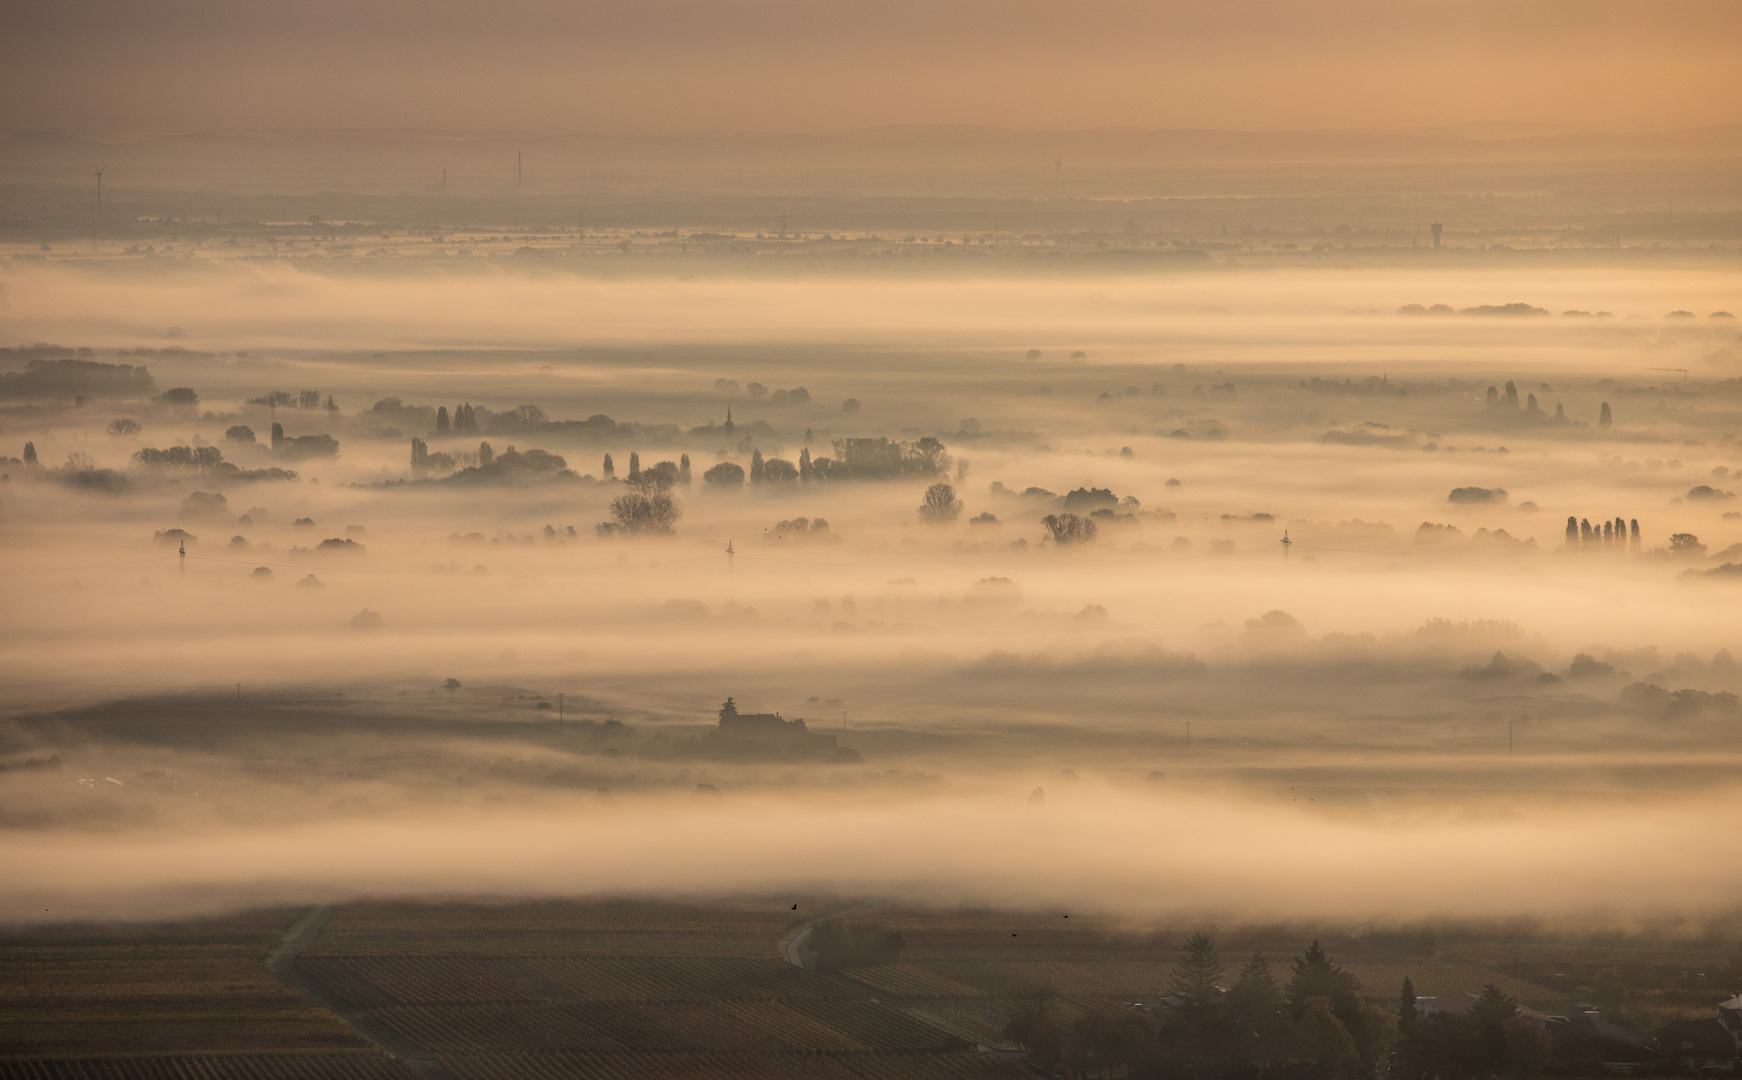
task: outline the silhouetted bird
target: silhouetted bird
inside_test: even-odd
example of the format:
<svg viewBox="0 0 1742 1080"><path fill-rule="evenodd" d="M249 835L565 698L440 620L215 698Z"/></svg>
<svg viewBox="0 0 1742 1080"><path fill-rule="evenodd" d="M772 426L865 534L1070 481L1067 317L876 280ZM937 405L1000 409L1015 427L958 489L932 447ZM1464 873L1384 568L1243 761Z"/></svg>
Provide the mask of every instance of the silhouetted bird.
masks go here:
<svg viewBox="0 0 1742 1080"><path fill-rule="evenodd" d="M796 903L791 906L791 910L795 910L794 911L798 910L798 906Z"/></svg>
<svg viewBox="0 0 1742 1080"><path fill-rule="evenodd" d="M1014 937L1018 936L1016 932L1012 932L1011 936Z"/></svg>

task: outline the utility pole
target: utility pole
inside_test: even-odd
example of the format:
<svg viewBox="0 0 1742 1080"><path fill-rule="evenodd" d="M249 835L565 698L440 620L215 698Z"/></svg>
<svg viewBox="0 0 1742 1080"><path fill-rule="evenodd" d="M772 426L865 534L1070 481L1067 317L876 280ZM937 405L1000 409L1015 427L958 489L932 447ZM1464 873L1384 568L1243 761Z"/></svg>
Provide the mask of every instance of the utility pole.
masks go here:
<svg viewBox="0 0 1742 1080"><path fill-rule="evenodd" d="M1293 541L1288 537L1288 532L1285 528L1285 534L1281 542L1283 546L1285 564L1289 561L1290 554Z"/></svg>
<svg viewBox="0 0 1742 1080"><path fill-rule="evenodd" d="M728 569L728 573L732 574L735 554L732 542L729 538L726 550Z"/></svg>
<svg viewBox="0 0 1742 1080"><path fill-rule="evenodd" d="M185 540L180 543L179 552L179 566L180 576L185 579L185 563L186 557Z"/></svg>

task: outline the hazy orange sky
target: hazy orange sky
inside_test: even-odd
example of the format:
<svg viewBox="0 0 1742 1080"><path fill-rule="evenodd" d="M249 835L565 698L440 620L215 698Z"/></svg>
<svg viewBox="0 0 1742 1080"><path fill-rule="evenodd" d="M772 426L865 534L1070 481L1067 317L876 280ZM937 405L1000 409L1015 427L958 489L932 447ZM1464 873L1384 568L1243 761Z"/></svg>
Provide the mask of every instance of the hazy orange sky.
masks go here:
<svg viewBox="0 0 1742 1080"><path fill-rule="evenodd" d="M1742 122L1742 4L1731 0L1041 0L885 0L877 4L788 0L508 0L487 4L437 0L283 0L271 4L211 0L15 0L0 7L0 127L11 129L169 130L307 127L718 133L821 131L895 124L979 124L1028 129L1138 128L1347 129L1509 123L1596 130L1663 130Z"/></svg>

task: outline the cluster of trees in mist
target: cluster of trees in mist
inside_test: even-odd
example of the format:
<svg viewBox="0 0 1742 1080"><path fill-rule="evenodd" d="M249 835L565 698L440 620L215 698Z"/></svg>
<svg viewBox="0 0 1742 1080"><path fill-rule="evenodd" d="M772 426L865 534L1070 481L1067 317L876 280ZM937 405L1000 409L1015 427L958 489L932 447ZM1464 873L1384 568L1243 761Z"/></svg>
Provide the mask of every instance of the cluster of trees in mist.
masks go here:
<svg viewBox="0 0 1742 1080"><path fill-rule="evenodd" d="M1535 392L1527 393L1525 401L1521 407L1518 389L1514 381L1509 380L1504 385L1504 392L1492 385L1487 388L1485 399L1485 415L1490 421L1527 425L1571 425L1575 423L1566 415L1563 404L1557 403L1552 417L1540 407ZM1598 427L1610 427L1613 423L1613 414L1609 402L1600 402L1597 420ZM1539 388L1545 392L1551 388L1544 382Z"/></svg>
<svg viewBox="0 0 1742 1080"><path fill-rule="evenodd" d="M1000 1035L1025 1047L1042 1067L1076 1077L1115 1075L1172 1080L1226 1078L1300 1077L1315 1080L1351 1080L1388 1075L1403 1080L1433 1080L1490 1076L1543 1063L1547 1040L1517 1023L1518 1005L1490 984L1467 1015L1417 1014L1414 992L1406 978L1398 1013L1370 1003L1360 981L1334 961L1315 940L1292 964L1286 984L1277 979L1268 958L1258 953L1245 962L1225 987L1227 972L1211 937L1193 934L1172 971L1168 996L1146 1010L1096 1006L1067 1021L1059 999L1043 987L1018 998Z"/></svg>
<svg viewBox="0 0 1742 1080"><path fill-rule="evenodd" d="M94 361L88 348L76 350L41 345L18 349L0 349L0 359L27 358L24 371L0 373L0 399L75 398L124 398L151 395L157 388L147 367Z"/></svg>

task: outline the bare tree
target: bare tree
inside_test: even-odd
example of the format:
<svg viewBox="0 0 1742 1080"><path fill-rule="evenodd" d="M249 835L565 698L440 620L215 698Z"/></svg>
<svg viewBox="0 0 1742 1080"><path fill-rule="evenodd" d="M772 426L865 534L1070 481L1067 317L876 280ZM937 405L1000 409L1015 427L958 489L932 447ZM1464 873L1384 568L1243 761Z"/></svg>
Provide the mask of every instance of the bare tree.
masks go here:
<svg viewBox="0 0 1742 1080"><path fill-rule="evenodd" d="M1041 519L1041 524L1047 529L1050 539L1056 544L1061 545L1093 542L1096 537L1097 527L1095 522L1089 518L1067 512L1059 514L1050 514Z"/></svg>
<svg viewBox="0 0 1742 1080"><path fill-rule="evenodd" d="M945 524L955 521L963 511L963 503L956 496L954 488L948 483L941 482L931 485L927 490L919 508L920 518L929 524Z"/></svg>
<svg viewBox="0 0 1742 1080"><path fill-rule="evenodd" d="M611 502L610 511L615 521L600 523L595 530L601 535L624 535L669 534L675 531L675 525L681 514L669 495L662 492L651 495L632 492L618 497Z"/></svg>

